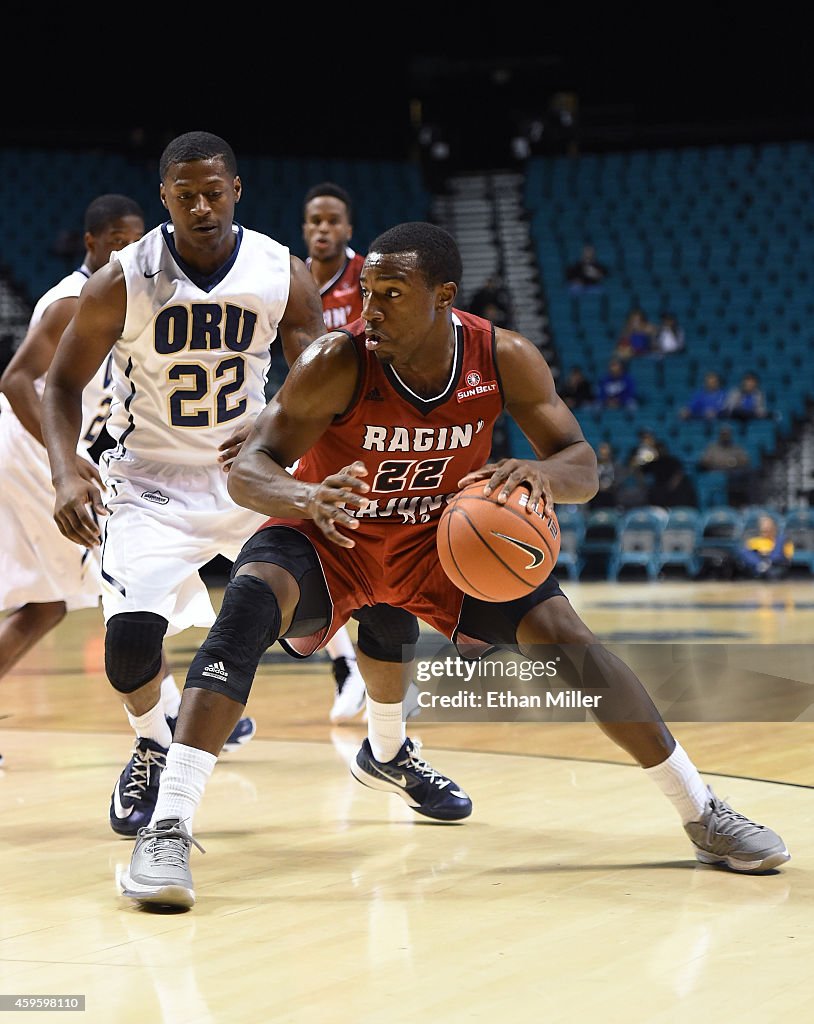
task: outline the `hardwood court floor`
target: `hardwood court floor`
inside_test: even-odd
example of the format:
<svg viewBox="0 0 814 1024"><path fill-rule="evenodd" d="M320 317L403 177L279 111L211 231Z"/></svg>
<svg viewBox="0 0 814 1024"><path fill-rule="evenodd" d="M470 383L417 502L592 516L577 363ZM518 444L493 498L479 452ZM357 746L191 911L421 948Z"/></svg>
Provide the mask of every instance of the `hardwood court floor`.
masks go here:
<svg viewBox="0 0 814 1024"><path fill-rule="evenodd" d="M440 826L415 815L399 798L367 790L350 777L347 765L365 734L363 723L333 729L327 721L333 686L326 661L269 660L261 666L249 706L259 732L247 748L219 759L194 826L207 854L192 854L198 902L189 914L146 913L119 896L116 883L133 846L108 830L107 813L112 786L129 754L131 736L121 708L103 677L101 613L80 611L69 617L0 684L0 885L0 994L85 994L87 1022L350 1024L493 1021L508 1014L517 1022L661 1024L725 1017L743 1024L809 1020L814 999L811 918L814 860L814 722L675 724L673 730L721 797L782 833L794 858L773 876L745 877L697 865L674 810L639 769L590 722L429 723L418 718L408 725L429 760L469 790L476 808L469 821ZM814 624L814 590L807 580L782 584L569 584L564 587L579 612L603 640L688 640L773 644L808 643ZM179 681L204 631L189 630L168 643ZM0 1016L0 1020L54 1021L54 1013Z"/></svg>

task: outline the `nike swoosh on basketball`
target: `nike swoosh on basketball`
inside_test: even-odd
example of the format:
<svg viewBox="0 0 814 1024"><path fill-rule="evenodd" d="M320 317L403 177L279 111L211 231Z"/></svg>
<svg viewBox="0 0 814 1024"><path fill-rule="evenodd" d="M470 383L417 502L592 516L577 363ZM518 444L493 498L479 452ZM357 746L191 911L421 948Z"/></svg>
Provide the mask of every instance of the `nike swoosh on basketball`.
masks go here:
<svg viewBox="0 0 814 1024"><path fill-rule="evenodd" d="M381 771L372 761L370 765L380 776L386 780L402 787L406 789L407 787L407 778L403 775L397 776Z"/></svg>
<svg viewBox="0 0 814 1024"><path fill-rule="evenodd" d="M533 558L524 568L531 569L541 565L545 557L545 552L538 548L504 534L495 531L491 531L493 535L509 542L524 551Z"/></svg>
<svg viewBox="0 0 814 1024"><path fill-rule="evenodd" d="M154 278L158 274L162 272L162 270L160 269L152 273L150 273L144 272L144 277L149 279Z"/></svg>
<svg viewBox="0 0 814 1024"><path fill-rule="evenodd" d="M133 805L127 808L125 808L121 802L118 785L116 785L113 795L114 809L115 813L118 818L125 818L129 817L134 809Z"/></svg>

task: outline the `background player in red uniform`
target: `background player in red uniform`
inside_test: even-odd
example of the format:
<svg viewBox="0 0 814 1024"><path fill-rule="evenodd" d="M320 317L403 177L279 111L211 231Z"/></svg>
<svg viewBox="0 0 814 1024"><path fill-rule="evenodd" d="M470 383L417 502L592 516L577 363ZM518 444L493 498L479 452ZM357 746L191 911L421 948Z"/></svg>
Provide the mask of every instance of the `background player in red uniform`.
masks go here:
<svg viewBox="0 0 814 1024"><path fill-rule="evenodd" d="M359 279L364 258L349 246L353 230L351 197L344 188L332 182L322 182L309 189L303 200L303 236L307 250L306 263L318 287L327 331L342 327L361 316L362 300ZM366 695L365 684L358 667L356 653L347 630L344 626L333 636L326 649L331 659L335 685L335 698L330 713L331 722L338 723L352 719L364 709Z"/></svg>
<svg viewBox="0 0 814 1024"><path fill-rule="evenodd" d="M382 601L414 613L458 643L469 639L524 652L555 643L583 683L605 694L594 715L605 733L637 761L674 805L699 859L746 873L767 871L790 859L779 835L735 812L709 789L631 669L599 642L575 611L552 576L527 598L505 603L485 603L463 595L442 572L435 549L435 534L445 495L476 479L500 502L522 483L530 489L529 503L586 503L597 491L596 458L572 413L557 394L550 370L536 347L523 336L453 308L463 268L454 238L438 226L421 222L398 225L373 241L362 272L363 322L316 340L295 362L282 388L260 415L228 476L233 499L273 518L247 541L236 560L219 616L189 669L174 741L187 771L176 770L171 747L152 826L140 832L124 891L137 901L192 905L194 894L188 859L193 839L187 830L232 719L240 714L265 648L279 638L305 655L320 648L356 608ZM374 729L370 735L385 754L365 740L352 771L363 784L402 795L417 811L432 817L463 818L472 808L465 794L419 758L413 743ZM484 465L493 423L504 404L532 444L537 460L506 459ZM384 673L366 674L382 707L400 701L400 665L392 664L389 684ZM476 371L487 384L471 402L464 381ZM226 666L228 682L203 675L213 660ZM381 638L364 635L360 623L359 650L366 655ZM293 476L284 469L301 460Z"/></svg>
<svg viewBox="0 0 814 1024"><path fill-rule="evenodd" d="M326 181L314 185L306 193L303 202L303 238L307 248L306 264L318 286L327 331L342 328L361 317L362 308L360 277L365 258L350 247L353 230L353 204L349 192L334 182ZM325 646L331 659L335 685L335 698L330 713L331 721L338 724L354 719L365 706L366 696L365 683L359 670L356 653L346 627L341 627ZM411 682L405 697L405 717L411 717L419 712L416 685ZM379 609L379 615L390 615L385 609Z"/></svg>
<svg viewBox="0 0 814 1024"><path fill-rule="evenodd" d="M326 329L331 330L343 327L360 317L362 309L362 297L359 283L364 257L349 246L353 231L353 209L350 194L341 186L332 182L322 182L311 187L305 195L303 203L303 236L307 249L306 263L318 287L323 307Z"/></svg>

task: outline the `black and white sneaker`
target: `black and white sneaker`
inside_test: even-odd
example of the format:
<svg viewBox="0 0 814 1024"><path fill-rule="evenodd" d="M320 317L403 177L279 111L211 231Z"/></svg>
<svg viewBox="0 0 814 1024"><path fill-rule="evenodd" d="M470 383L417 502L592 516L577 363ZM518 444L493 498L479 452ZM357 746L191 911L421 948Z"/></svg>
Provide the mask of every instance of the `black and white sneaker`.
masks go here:
<svg viewBox="0 0 814 1024"><path fill-rule="evenodd" d="M135 837L140 828L148 826L157 802L160 775L166 765L167 748L148 738L141 738L136 740L131 757L115 786L111 799L109 814L111 828L119 835Z"/></svg>
<svg viewBox="0 0 814 1024"><path fill-rule="evenodd" d="M394 758L387 762L379 762L374 758L369 740L365 739L351 767L351 772L356 780L370 788L399 795L418 813L430 818L443 821L454 821L468 817L472 812L472 803L468 795L452 780L443 775L419 757L421 744L408 737Z"/></svg>

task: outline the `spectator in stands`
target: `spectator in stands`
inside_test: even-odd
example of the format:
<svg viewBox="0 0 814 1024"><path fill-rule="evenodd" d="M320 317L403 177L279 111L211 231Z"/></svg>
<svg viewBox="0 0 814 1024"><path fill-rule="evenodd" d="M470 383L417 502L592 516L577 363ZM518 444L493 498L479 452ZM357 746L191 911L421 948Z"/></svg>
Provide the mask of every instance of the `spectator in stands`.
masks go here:
<svg viewBox="0 0 814 1024"><path fill-rule="evenodd" d="M621 510L639 507L647 503L647 493L648 483L639 466L628 464L618 457L610 442L604 441L597 446L597 457L599 484L597 493L589 504L589 508L615 508Z"/></svg>
<svg viewBox="0 0 814 1024"><path fill-rule="evenodd" d="M735 442L731 427L725 424L721 427L717 438L709 442L700 455L698 465L701 470L729 471L745 467L750 464L750 457L745 448Z"/></svg>
<svg viewBox="0 0 814 1024"><path fill-rule="evenodd" d="M622 465L616 477L615 484L615 494L618 508L625 510L640 507L648 503L648 481L641 467Z"/></svg>
<svg viewBox="0 0 814 1024"><path fill-rule="evenodd" d="M629 313L618 340L615 351L616 356L624 360L646 355L652 352L654 338L657 331L657 326L648 320L643 310L639 307L635 307Z"/></svg>
<svg viewBox="0 0 814 1024"><path fill-rule="evenodd" d="M684 419L692 418L709 420L718 418L724 414L727 400L727 392L718 373L714 371L707 371L704 376L703 386L693 393L688 404L680 410L679 415Z"/></svg>
<svg viewBox="0 0 814 1024"><path fill-rule="evenodd" d="M594 245L587 243L583 245L581 258L566 268L566 281L572 293L593 292L600 290L609 273L608 268L597 259L596 251Z"/></svg>
<svg viewBox="0 0 814 1024"><path fill-rule="evenodd" d="M649 482L647 497L648 503L668 508L679 506L699 507L699 501L694 482L687 472L681 459L671 452L666 444L660 441L657 446L657 456L642 468Z"/></svg>
<svg viewBox="0 0 814 1024"><path fill-rule="evenodd" d="M769 414L767 409L764 395L761 389L758 375L752 370L743 375L740 385L730 390L726 399L724 414L730 418L747 420L767 418Z"/></svg>
<svg viewBox="0 0 814 1024"><path fill-rule="evenodd" d="M627 461L628 466L633 469L640 468L648 464L658 457L658 440L653 430L649 428L642 428L639 432L639 439L637 443L629 453Z"/></svg>
<svg viewBox="0 0 814 1024"><path fill-rule="evenodd" d="M571 411L593 405L595 397L593 384L585 375L581 366L575 365L569 371L559 389L560 396Z"/></svg>
<svg viewBox="0 0 814 1024"><path fill-rule="evenodd" d="M597 391L597 400L599 405L604 408L634 409L638 407L638 400L635 380L627 369L622 360L614 356L609 362L607 372L599 379Z"/></svg>
<svg viewBox="0 0 814 1024"><path fill-rule="evenodd" d="M639 432L639 440L629 452L626 457L617 464L614 476L614 495L617 507L624 509L636 508L648 503L648 491L649 483L643 469L657 457L658 442L654 433L650 428L643 428Z"/></svg>
<svg viewBox="0 0 814 1024"><path fill-rule="evenodd" d="M753 478L750 455L746 449L735 442L731 427L725 424L721 426L717 439L710 441L701 453L697 465L698 470L704 472L715 471L727 473L727 500L730 505L738 507L751 503Z"/></svg>
<svg viewBox="0 0 814 1024"><path fill-rule="evenodd" d="M742 574L755 579L774 580L782 579L788 573L794 551L794 544L785 538L784 532L778 530L778 524L771 515L761 515L758 520L757 532L745 537L737 558L737 568Z"/></svg>
<svg viewBox="0 0 814 1024"><path fill-rule="evenodd" d="M652 348L652 353L657 356L664 356L683 351L685 347L685 336L683 328L679 324L676 316L668 312L664 312L653 337Z"/></svg>
<svg viewBox="0 0 814 1024"><path fill-rule="evenodd" d="M598 445L596 450L597 460L597 467L599 486L596 494L589 504L589 508L617 508L619 503L616 492L617 481L624 472L624 467L617 459L616 454L610 442L604 441Z"/></svg>
<svg viewBox="0 0 814 1024"><path fill-rule="evenodd" d="M500 275L496 273L487 277L483 284L473 293L465 309L494 323L496 327L512 329L512 310L511 297Z"/></svg>

